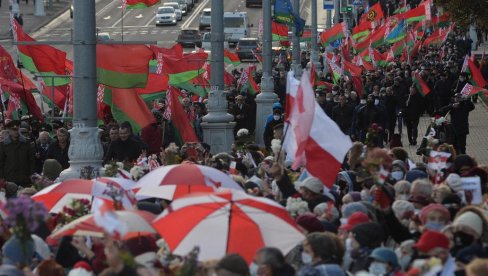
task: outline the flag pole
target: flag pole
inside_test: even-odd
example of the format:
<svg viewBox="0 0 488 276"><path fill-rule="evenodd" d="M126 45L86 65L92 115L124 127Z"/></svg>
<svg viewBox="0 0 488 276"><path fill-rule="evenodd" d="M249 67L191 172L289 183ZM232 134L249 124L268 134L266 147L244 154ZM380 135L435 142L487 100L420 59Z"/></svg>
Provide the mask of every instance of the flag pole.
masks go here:
<svg viewBox="0 0 488 276"><path fill-rule="evenodd" d="M125 6L125 2L124 2L122 7L121 20L121 37L123 43L124 40L124 16Z"/></svg>

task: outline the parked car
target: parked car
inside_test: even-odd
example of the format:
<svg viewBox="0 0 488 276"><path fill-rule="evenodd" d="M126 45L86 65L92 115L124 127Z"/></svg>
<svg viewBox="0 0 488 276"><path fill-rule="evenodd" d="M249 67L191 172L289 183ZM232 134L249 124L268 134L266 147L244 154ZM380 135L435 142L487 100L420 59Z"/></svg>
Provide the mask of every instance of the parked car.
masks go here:
<svg viewBox="0 0 488 276"><path fill-rule="evenodd" d="M193 46L201 47L202 45L202 38L200 33L198 29L182 29L179 34L177 40L175 41L183 46Z"/></svg>
<svg viewBox="0 0 488 276"><path fill-rule="evenodd" d="M262 0L246 0L246 7L254 6L258 6L262 7Z"/></svg>
<svg viewBox="0 0 488 276"><path fill-rule="evenodd" d="M261 46L257 38L240 38L236 46L236 52L241 60L256 60L255 54L261 54Z"/></svg>
<svg viewBox="0 0 488 276"><path fill-rule="evenodd" d="M171 2L177 2L180 6L180 8L184 17L186 15L190 12L190 9L186 1L187 0L175 0Z"/></svg>
<svg viewBox="0 0 488 276"><path fill-rule="evenodd" d="M201 48L205 50L206 51L210 51L211 49L211 33L209 32L205 32L202 36L202 44ZM224 48L229 49L229 45L228 41L224 41Z"/></svg>
<svg viewBox="0 0 488 276"><path fill-rule="evenodd" d="M156 26L161 25L176 25L177 23L177 16L174 8L169 6L164 6L158 8L156 16Z"/></svg>
<svg viewBox="0 0 488 276"><path fill-rule="evenodd" d="M97 40L100 41L110 41L112 40L109 33L107 32L101 32L97 34Z"/></svg>
<svg viewBox="0 0 488 276"><path fill-rule="evenodd" d="M167 2L162 5L164 6L170 6L174 8L176 13L177 21L181 21L182 19L182 12L178 3L176 2Z"/></svg>
<svg viewBox="0 0 488 276"><path fill-rule="evenodd" d="M204 30L202 29L210 28L211 22L211 9L209 8L204 8L200 16L199 26L199 30Z"/></svg>

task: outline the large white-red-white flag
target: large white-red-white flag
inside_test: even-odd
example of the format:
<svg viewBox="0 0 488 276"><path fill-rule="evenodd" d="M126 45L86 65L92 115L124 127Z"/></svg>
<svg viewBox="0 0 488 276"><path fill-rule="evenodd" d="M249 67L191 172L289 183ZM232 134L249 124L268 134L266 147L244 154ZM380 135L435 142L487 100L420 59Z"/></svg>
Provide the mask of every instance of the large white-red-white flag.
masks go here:
<svg viewBox="0 0 488 276"><path fill-rule="evenodd" d="M303 73L301 81L296 80L293 76L293 72L288 73L287 84L285 129L288 128L283 143L283 147L287 154L287 158L293 160L293 167L304 165L309 174L320 179L330 189L335 181L345 156L351 147L352 143L349 137L343 133L334 121L326 115L322 109L314 99L314 93L310 83L310 78L308 72Z"/></svg>

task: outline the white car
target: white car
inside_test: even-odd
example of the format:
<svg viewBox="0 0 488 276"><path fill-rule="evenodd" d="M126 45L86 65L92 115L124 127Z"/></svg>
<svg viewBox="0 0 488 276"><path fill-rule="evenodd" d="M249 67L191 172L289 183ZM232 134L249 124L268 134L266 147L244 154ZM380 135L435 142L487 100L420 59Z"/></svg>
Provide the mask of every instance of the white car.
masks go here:
<svg viewBox="0 0 488 276"><path fill-rule="evenodd" d="M210 28L211 22L211 9L209 8L204 8L200 16L199 27L200 30L202 30L206 28Z"/></svg>
<svg viewBox="0 0 488 276"><path fill-rule="evenodd" d="M173 7L169 6L164 6L158 8L156 16L156 26L161 25L176 25L177 23L177 16Z"/></svg>
<svg viewBox="0 0 488 276"><path fill-rule="evenodd" d="M181 21L182 19L182 12L180 8L180 5L176 2L168 2L163 4L163 8L165 6L170 6L174 8L176 13L177 21Z"/></svg>
<svg viewBox="0 0 488 276"><path fill-rule="evenodd" d="M206 51L210 51L211 49L211 33L209 32L207 32L203 34L202 39L202 47L200 47ZM229 45L228 41L224 41L224 47L225 49L229 49Z"/></svg>

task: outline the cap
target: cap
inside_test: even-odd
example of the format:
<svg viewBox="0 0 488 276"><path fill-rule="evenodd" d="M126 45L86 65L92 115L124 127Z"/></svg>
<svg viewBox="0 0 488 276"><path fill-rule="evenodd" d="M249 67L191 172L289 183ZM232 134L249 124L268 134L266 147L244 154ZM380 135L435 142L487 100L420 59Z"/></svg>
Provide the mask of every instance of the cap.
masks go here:
<svg viewBox="0 0 488 276"><path fill-rule="evenodd" d="M420 252L427 253L432 250L438 248L449 249L449 240L447 236L441 232L426 230L422 235L419 240L413 247L417 248Z"/></svg>
<svg viewBox="0 0 488 276"><path fill-rule="evenodd" d="M322 194L323 192L323 184L318 178L312 177L308 177L302 182L302 186L313 192L317 194Z"/></svg>
<svg viewBox="0 0 488 276"><path fill-rule="evenodd" d="M340 229L343 229L347 231L351 231L354 227L360 224L369 222L370 221L368 216L365 213L359 212L353 214L348 218L347 223L341 226Z"/></svg>

